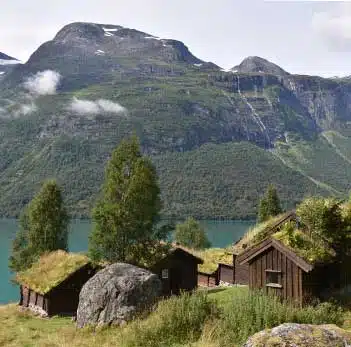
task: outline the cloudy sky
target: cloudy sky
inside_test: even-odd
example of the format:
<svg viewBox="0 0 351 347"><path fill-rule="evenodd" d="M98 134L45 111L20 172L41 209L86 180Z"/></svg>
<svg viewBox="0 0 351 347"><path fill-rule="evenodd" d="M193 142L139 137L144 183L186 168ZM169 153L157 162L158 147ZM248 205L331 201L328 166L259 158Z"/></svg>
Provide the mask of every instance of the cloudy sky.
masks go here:
<svg viewBox="0 0 351 347"><path fill-rule="evenodd" d="M51 39L63 25L76 21L85 21L108 24L116 24L140 30L164 38L173 38L183 41L195 55L204 60L213 62L224 68L231 68L247 56L256 55L271 60L290 72L295 73L329 76L351 74L351 2L288 1L240 0L147 0L56 0L52 1L44 0L1 0L0 23L0 51L26 61L39 45Z"/></svg>

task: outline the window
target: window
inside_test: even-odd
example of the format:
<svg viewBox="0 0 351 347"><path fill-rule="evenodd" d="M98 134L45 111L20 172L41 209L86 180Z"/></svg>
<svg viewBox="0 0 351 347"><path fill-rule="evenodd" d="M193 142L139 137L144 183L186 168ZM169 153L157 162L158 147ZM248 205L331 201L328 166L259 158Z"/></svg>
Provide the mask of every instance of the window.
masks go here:
<svg viewBox="0 0 351 347"><path fill-rule="evenodd" d="M169 277L169 273L168 269L163 269L162 272L162 276L161 274L162 279L168 279Z"/></svg>
<svg viewBox="0 0 351 347"><path fill-rule="evenodd" d="M277 270L273 270L267 269L266 272L266 286L269 287L278 288L282 288L282 285L280 284L281 280L281 271Z"/></svg>

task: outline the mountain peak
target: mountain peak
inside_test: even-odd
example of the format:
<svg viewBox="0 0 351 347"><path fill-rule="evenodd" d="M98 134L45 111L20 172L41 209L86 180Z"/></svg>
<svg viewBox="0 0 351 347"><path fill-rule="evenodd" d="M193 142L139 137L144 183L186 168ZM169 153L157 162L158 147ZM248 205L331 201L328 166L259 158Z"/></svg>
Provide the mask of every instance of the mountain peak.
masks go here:
<svg viewBox="0 0 351 347"><path fill-rule="evenodd" d="M250 73L264 73L276 75L288 75L290 74L277 65L263 58L256 56L250 56L246 58L239 64L231 69L233 72Z"/></svg>
<svg viewBox="0 0 351 347"><path fill-rule="evenodd" d="M54 39L54 41L58 41L65 42L81 40L83 39L88 40L98 41L103 39L105 33L104 28L105 26L99 24L91 23L78 22L74 22L67 25L62 28L57 34ZM109 30L118 30L123 27L118 26L106 25Z"/></svg>
<svg viewBox="0 0 351 347"><path fill-rule="evenodd" d="M5 65L18 64L21 62L16 59L1 52L0 53L0 65Z"/></svg>

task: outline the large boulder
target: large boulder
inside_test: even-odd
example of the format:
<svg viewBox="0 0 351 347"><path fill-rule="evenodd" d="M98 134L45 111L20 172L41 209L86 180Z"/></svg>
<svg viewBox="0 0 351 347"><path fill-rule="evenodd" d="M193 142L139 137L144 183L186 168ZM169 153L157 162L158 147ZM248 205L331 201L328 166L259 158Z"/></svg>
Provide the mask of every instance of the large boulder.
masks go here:
<svg viewBox="0 0 351 347"><path fill-rule="evenodd" d="M152 305L161 294L162 284L157 275L135 266L123 263L116 263L106 267L86 282L81 291L79 297L79 303L77 313L77 326L82 327L89 325L99 325L122 324L132 319L138 313Z"/></svg>
<svg viewBox="0 0 351 347"><path fill-rule="evenodd" d="M271 329L262 331L250 337L248 341L244 345L244 347L276 347L280 346L289 347L343 347L351 346L351 333L342 329L341 329L334 325L314 325L304 324L286 323Z"/></svg>

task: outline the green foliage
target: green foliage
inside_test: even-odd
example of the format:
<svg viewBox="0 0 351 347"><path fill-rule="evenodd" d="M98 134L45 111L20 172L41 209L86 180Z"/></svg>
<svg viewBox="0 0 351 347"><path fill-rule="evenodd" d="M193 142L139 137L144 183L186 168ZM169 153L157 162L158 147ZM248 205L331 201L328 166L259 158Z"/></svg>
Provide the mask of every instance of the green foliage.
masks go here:
<svg viewBox="0 0 351 347"><path fill-rule="evenodd" d="M9 260L11 270L16 272L24 269L31 265L39 256L45 253L59 249L63 250L67 250L69 216L65 208L61 191L55 180L51 180L44 183L40 191L28 205L22 215L20 221L20 229L13 242L12 254Z"/></svg>
<svg viewBox="0 0 351 347"><path fill-rule="evenodd" d="M343 263L343 258L348 256L350 252L351 240L350 236L351 224L351 215L346 211L350 211L348 207L342 209L340 201L334 198L323 198L313 197L304 200L298 207L296 212L298 217L301 219L301 227L308 233L312 240L321 240L335 250L336 258Z"/></svg>
<svg viewBox="0 0 351 347"><path fill-rule="evenodd" d="M254 219L257 215L258 200L264 192L263 187L267 187L271 182L280 187L279 194L285 210L293 208L296 204L302 200L305 194L315 195L327 193L298 172L287 167L271 153L247 142L234 143L234 142L223 144L207 144L191 151L180 153L168 153L152 157L157 168L160 179L160 185L163 196L164 206L163 212L166 217L183 217L192 216L197 219L207 219L213 217L223 218Z"/></svg>
<svg viewBox="0 0 351 347"><path fill-rule="evenodd" d="M198 221L197 221L192 217L188 217L184 223L180 223L176 225L176 229L174 235L174 240L178 243L186 247L194 249L200 249L209 248L211 245L203 228Z"/></svg>
<svg viewBox="0 0 351 347"><path fill-rule="evenodd" d="M137 264L146 261L148 257L154 254L153 249L165 236L167 229L163 228L156 229L156 224L159 220L159 215L161 207L160 192L155 169L149 159L142 156L137 138L133 136L130 140L123 140L114 151L106 169L106 177L101 196L93 211L93 218L95 226L89 240L89 251L93 260L105 260L110 262L123 261Z"/></svg>
<svg viewBox="0 0 351 347"><path fill-rule="evenodd" d="M306 199L297 207L296 214L300 219L301 225L311 237L319 237L330 242L340 237L344 227L342 219L342 215L339 201L333 198L327 198L311 197Z"/></svg>
<svg viewBox="0 0 351 347"><path fill-rule="evenodd" d="M328 244L317 238L313 238L313 239L300 230L296 230L293 225L293 222L288 222L282 229L282 230L274 234L273 237L294 250L295 253L304 259L308 262L312 264L319 262L327 262L331 260L335 257L335 252L332 247Z"/></svg>
<svg viewBox="0 0 351 347"><path fill-rule="evenodd" d="M282 211L282 210L279 198L276 189L271 183L268 187L266 192L264 196L260 201L259 206L259 211L258 216L259 222L263 222L267 220L271 217L273 217L283 212Z"/></svg>

